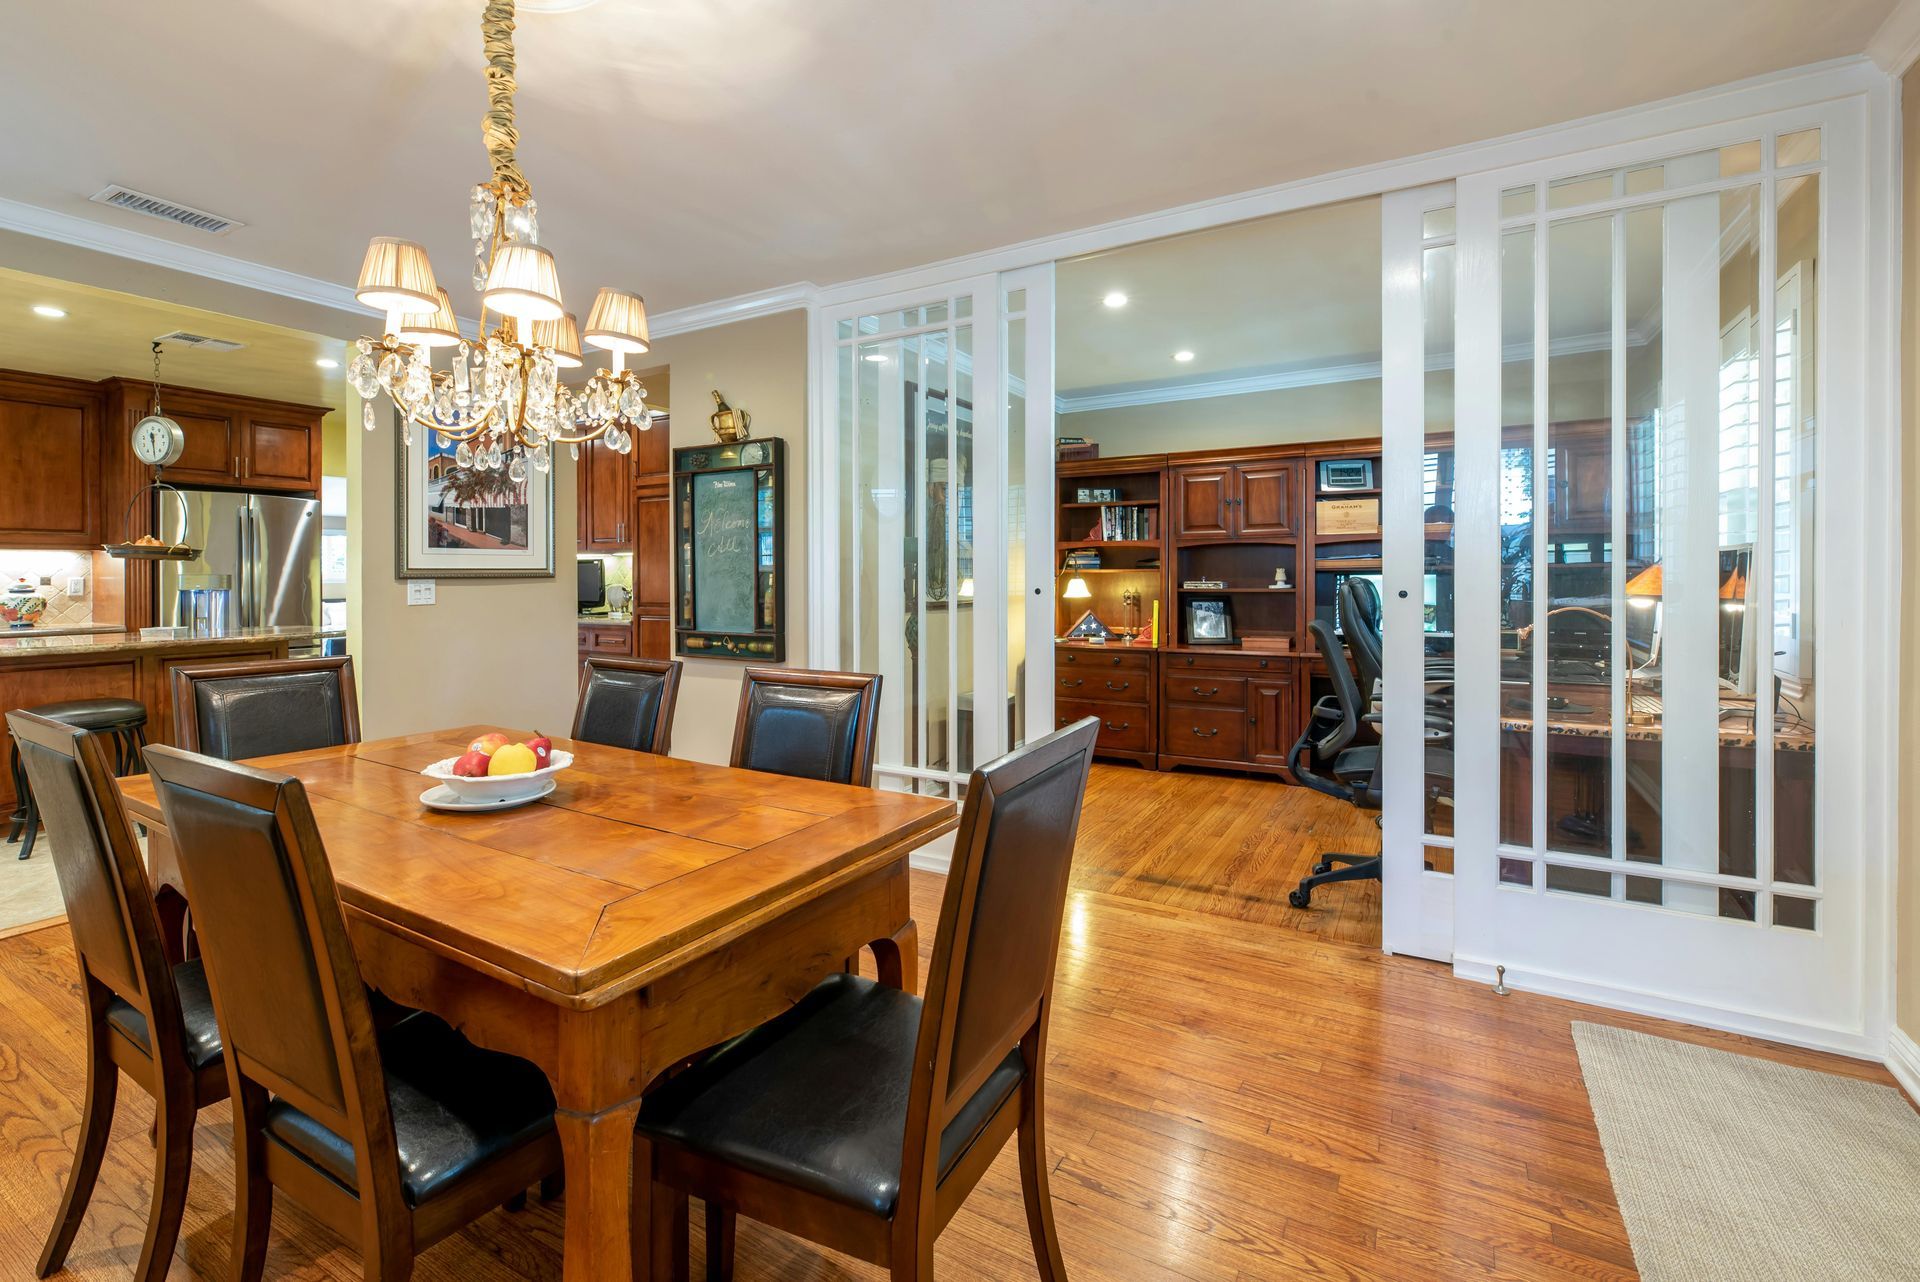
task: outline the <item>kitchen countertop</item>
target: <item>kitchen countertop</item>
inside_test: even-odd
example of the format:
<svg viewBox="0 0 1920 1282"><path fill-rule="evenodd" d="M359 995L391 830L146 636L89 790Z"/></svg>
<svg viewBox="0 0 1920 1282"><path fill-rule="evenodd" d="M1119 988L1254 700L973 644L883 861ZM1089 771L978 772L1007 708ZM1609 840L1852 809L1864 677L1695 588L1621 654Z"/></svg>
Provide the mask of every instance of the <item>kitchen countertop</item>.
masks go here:
<svg viewBox="0 0 1920 1282"><path fill-rule="evenodd" d="M632 614L579 614L577 618L578 623L584 625L627 626L632 622Z"/></svg>
<svg viewBox="0 0 1920 1282"><path fill-rule="evenodd" d="M328 630L311 627L242 628L221 636L144 639L137 633L119 631L84 633L67 633L63 635L0 634L0 660L13 657L111 653L200 648L212 650L266 640L283 640L293 643L308 641Z"/></svg>

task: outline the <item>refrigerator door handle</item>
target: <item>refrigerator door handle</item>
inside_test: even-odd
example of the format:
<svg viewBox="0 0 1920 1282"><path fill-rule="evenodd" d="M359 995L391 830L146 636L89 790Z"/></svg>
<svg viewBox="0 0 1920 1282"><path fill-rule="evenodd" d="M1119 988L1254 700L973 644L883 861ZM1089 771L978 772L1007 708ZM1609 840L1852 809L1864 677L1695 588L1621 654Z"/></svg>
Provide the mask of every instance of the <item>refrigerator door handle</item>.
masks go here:
<svg viewBox="0 0 1920 1282"><path fill-rule="evenodd" d="M250 503L243 502L235 515L239 523L238 539L237 594L238 617L236 622L239 627L246 627L253 616L252 596L253 592L253 549L255 532L253 528L254 515Z"/></svg>

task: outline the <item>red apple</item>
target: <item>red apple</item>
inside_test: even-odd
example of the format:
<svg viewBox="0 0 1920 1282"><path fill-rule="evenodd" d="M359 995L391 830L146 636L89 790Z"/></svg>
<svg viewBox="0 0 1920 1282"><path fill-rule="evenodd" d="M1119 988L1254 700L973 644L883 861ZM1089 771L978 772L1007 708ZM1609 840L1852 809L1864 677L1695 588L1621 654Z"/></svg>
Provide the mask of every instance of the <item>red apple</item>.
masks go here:
<svg viewBox="0 0 1920 1282"><path fill-rule="evenodd" d="M552 747L552 741L550 737L537 733L535 737L524 741L524 745L534 753L537 763L537 768L544 769L551 765Z"/></svg>
<svg viewBox="0 0 1920 1282"><path fill-rule="evenodd" d="M486 777L489 772L491 758L489 753L477 750L470 750L455 760L452 767L452 773L457 776L466 777Z"/></svg>
<svg viewBox="0 0 1920 1282"><path fill-rule="evenodd" d="M511 741L503 734L498 732L490 732L477 738L468 745L468 752L478 752L488 756Z"/></svg>

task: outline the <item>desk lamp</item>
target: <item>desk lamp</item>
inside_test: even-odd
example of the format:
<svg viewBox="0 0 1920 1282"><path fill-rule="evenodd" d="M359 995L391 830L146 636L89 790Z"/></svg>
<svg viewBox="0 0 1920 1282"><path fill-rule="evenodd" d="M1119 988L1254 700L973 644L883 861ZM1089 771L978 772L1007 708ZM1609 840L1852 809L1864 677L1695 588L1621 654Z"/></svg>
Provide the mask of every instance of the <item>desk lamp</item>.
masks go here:
<svg viewBox="0 0 1920 1282"><path fill-rule="evenodd" d="M1663 592L1663 571L1661 562L1655 562L1628 581L1624 589L1624 594L1630 607L1655 611L1648 658L1644 664L1636 666L1631 663L1631 647L1629 642L1629 664L1626 676L1626 697L1629 724L1653 724L1657 718L1650 712L1636 712L1633 708L1632 686L1634 675L1653 663L1658 656L1660 638L1658 608Z"/></svg>

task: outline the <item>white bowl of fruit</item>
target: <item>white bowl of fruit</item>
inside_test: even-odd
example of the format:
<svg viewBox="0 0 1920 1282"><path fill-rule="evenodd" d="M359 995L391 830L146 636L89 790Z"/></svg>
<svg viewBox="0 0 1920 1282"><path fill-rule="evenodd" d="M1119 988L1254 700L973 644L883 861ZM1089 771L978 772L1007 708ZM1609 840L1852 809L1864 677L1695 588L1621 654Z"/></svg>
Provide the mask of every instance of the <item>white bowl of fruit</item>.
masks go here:
<svg viewBox="0 0 1920 1282"><path fill-rule="evenodd" d="M554 749L550 738L540 734L517 743L501 733L491 732L474 739L462 755L435 761L420 772L438 785L422 794L421 801L433 807L451 809L492 809L521 804L546 796L557 786L554 776L572 764L572 753Z"/></svg>

